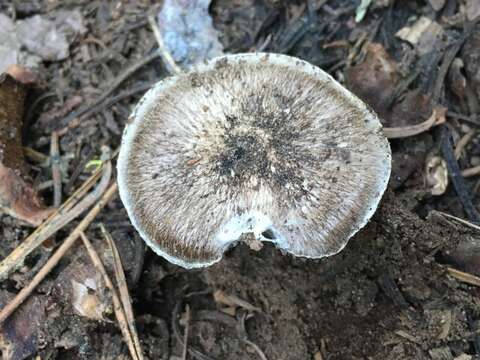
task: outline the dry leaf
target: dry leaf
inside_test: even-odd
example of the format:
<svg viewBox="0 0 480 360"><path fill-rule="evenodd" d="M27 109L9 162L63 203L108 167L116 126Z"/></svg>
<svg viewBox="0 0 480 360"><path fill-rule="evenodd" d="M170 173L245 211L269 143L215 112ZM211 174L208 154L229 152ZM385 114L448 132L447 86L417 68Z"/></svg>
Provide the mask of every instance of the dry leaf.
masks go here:
<svg viewBox="0 0 480 360"><path fill-rule="evenodd" d="M50 209L45 209L36 192L33 188L31 184L27 182L13 170L4 166L0 162L0 210L11 216L26 222L34 226L38 226L43 220L51 214L52 210Z"/></svg>
<svg viewBox="0 0 480 360"><path fill-rule="evenodd" d="M24 67L17 65L10 65L5 72L16 80L25 85L29 85L33 84L38 83L38 77L31 71Z"/></svg>
<svg viewBox="0 0 480 360"><path fill-rule="evenodd" d="M5 360L17 360L30 358L36 354L41 343L40 334L41 334L47 321L47 298L42 295L35 294L30 297L18 309L3 325L0 329L0 349L2 356L1 358ZM0 293L0 306L4 307L6 304L12 300L14 294L2 290ZM55 315L49 313L50 321Z"/></svg>
<svg viewBox="0 0 480 360"><path fill-rule="evenodd" d="M346 70L346 81L347 87L369 105L378 113L380 117L384 117L389 111L388 107L396 85L400 77L397 64L386 51L381 44L371 43L366 46L366 56L363 62Z"/></svg>
<svg viewBox="0 0 480 360"><path fill-rule="evenodd" d="M433 156L426 160L425 174L426 172L426 183L429 188L432 195L441 195L445 192L448 185L448 172L446 163L444 159L438 156Z"/></svg>
<svg viewBox="0 0 480 360"><path fill-rule="evenodd" d="M419 41L422 35L429 27L433 21L426 17L422 17L416 21L412 26L406 26L400 29L395 35L399 38L410 43L415 46Z"/></svg>
<svg viewBox="0 0 480 360"><path fill-rule="evenodd" d="M419 54L422 55L429 53L441 38L444 32L442 26L426 17L420 17L413 25L404 27L398 31L395 35L401 39L408 42L415 47Z"/></svg>
<svg viewBox="0 0 480 360"><path fill-rule="evenodd" d="M10 215L26 222L34 226L38 226L52 211L48 209L45 209L38 195L26 177L27 171L21 140L24 110L24 103L26 96L26 88L18 81L9 75L4 74L0 76L0 210Z"/></svg>
<svg viewBox="0 0 480 360"><path fill-rule="evenodd" d="M464 99L467 85L466 77L463 74L464 64L462 58L455 58L450 67L448 74L448 83L447 83L449 87L456 96L460 99Z"/></svg>
<svg viewBox="0 0 480 360"><path fill-rule="evenodd" d="M102 321L105 320L104 315L107 311L108 307L97 295L96 293L98 285L96 280L93 278L86 278L83 282L79 282L73 279L71 280L72 290L72 298L71 300L73 308L78 315L94 320Z"/></svg>
<svg viewBox="0 0 480 360"><path fill-rule="evenodd" d="M111 313L113 308L111 294L106 286L102 276L92 264L88 252L85 247L80 247L75 253L70 256L69 263L58 275L55 279L54 292L55 300L65 304L70 303L73 311L78 315L90 319L98 321L107 321L105 316ZM95 249L103 255L101 255L104 259L106 248L103 243Z"/></svg>

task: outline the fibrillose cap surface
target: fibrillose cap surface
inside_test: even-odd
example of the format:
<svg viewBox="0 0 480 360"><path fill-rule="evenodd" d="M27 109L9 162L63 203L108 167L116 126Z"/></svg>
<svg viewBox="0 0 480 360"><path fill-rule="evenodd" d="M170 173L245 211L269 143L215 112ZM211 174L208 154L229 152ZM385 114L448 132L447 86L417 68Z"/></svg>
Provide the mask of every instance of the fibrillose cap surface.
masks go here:
<svg viewBox="0 0 480 360"><path fill-rule="evenodd" d="M221 259L223 252L244 234L253 234L257 240L274 242L279 248L298 256L318 258L334 254L343 249L349 238L365 225L375 211L388 182L391 166L391 152L377 116L361 101L319 68L296 58L278 54L252 53L222 56L200 65L190 72L162 80L145 95L136 108L123 136L118 165L118 179L121 198L135 227L152 249L173 263L189 268L207 266Z"/></svg>

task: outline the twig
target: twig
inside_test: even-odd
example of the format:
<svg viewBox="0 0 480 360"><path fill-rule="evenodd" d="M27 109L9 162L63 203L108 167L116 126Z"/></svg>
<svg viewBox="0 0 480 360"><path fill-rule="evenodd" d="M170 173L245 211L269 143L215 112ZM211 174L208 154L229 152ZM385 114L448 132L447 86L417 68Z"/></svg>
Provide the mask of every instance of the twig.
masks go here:
<svg viewBox="0 0 480 360"><path fill-rule="evenodd" d="M455 148L455 157L457 160L460 159L463 150L477 132L476 129L472 129L464 135L458 142Z"/></svg>
<svg viewBox="0 0 480 360"><path fill-rule="evenodd" d="M97 203L64 241L47 262L43 268L34 276L31 282L16 295L14 299L3 308L0 313L0 324L2 324L25 300L39 284L58 263L79 237L81 232L83 232L90 224L107 203L113 198L117 191L117 185L115 181L103 195L101 199Z"/></svg>
<svg viewBox="0 0 480 360"><path fill-rule="evenodd" d="M95 267L102 276L104 278L105 284L110 291L111 292L115 315L119 324L120 329L129 349L131 355L134 360L139 360L143 358L141 353L137 353L129 328L125 313L116 290L99 256L90 241L82 231L80 235L84 244Z"/></svg>
<svg viewBox="0 0 480 360"><path fill-rule="evenodd" d="M466 23L463 34L462 34L461 38L457 41L445 52L442 63L438 72L434 86L433 91L432 99L435 104L439 102L447 73L457 53L459 52L463 45L472 33L474 28L474 24Z"/></svg>
<svg viewBox="0 0 480 360"><path fill-rule="evenodd" d="M351 48L347 58L347 67L350 67L354 61L355 57L360 53L362 46L367 38L368 38L368 33L366 32L362 32L359 37L355 43Z"/></svg>
<svg viewBox="0 0 480 360"><path fill-rule="evenodd" d="M124 99L132 96L138 93L143 92L151 88L159 80L155 80L155 81L138 84L130 89L123 92L119 94L104 102L94 106L90 109L89 114L95 113L110 107L114 104Z"/></svg>
<svg viewBox="0 0 480 360"><path fill-rule="evenodd" d="M82 156L81 151L79 155L81 157L76 162L75 167L72 173L71 174L69 179L64 188L65 193L69 194L79 176L81 175L81 173L85 171L85 168L88 162L93 158L94 154L94 149L90 148L88 152Z"/></svg>
<svg viewBox="0 0 480 360"><path fill-rule="evenodd" d="M384 127L383 132L386 137L390 139L399 138L403 138L412 136L417 135L426 131L445 122L445 118L446 108L439 107L433 109L431 116L426 120L420 123L419 124L401 127Z"/></svg>
<svg viewBox="0 0 480 360"><path fill-rule="evenodd" d="M251 346L260 358L262 360L268 360L266 356L263 351L262 351L258 345L247 339L242 340L248 345Z"/></svg>
<svg viewBox="0 0 480 360"><path fill-rule="evenodd" d="M103 167L98 169L92 175L65 203L42 224L3 260L0 264L0 280L4 279L13 271L22 265L25 258L46 240L90 207L101 195L105 190L110 180L112 169L110 161L105 161ZM100 181L94 190L86 196L85 195L100 177L102 176ZM104 156L107 156L107 152L105 152Z"/></svg>
<svg viewBox="0 0 480 360"><path fill-rule="evenodd" d="M139 339L138 333L136 329L135 318L133 313L131 301L125 276L119 253L111 234L106 229L102 223L100 226L103 235L108 243L113 255L115 276L120 295L120 299L123 307L132 339L139 359L143 360L143 354Z"/></svg>
<svg viewBox="0 0 480 360"><path fill-rule="evenodd" d="M42 191L48 188L53 187L53 180L47 180L35 186L35 189L38 191Z"/></svg>
<svg viewBox="0 0 480 360"><path fill-rule="evenodd" d="M480 277L478 277L469 273L464 272L450 267L447 267L447 271L451 276L460 281L471 285L478 286L480 287Z"/></svg>
<svg viewBox="0 0 480 360"><path fill-rule="evenodd" d="M67 116L60 121L55 129L58 130L69 125L73 120L82 116L86 116L98 110L95 108L110 96L112 92L116 90L123 82L139 69L148 64L152 61L159 57L159 53L156 51L148 55L144 56L136 63L125 69L101 95L91 104L86 105L77 110L72 112Z"/></svg>
<svg viewBox="0 0 480 360"><path fill-rule="evenodd" d="M462 170L462 176L465 177L470 177L475 176L479 174L480 174L480 165L479 165L466 169Z"/></svg>
<svg viewBox="0 0 480 360"><path fill-rule="evenodd" d="M435 215L439 215L452 219L461 223L467 226L476 230L480 231L480 226L463 219L447 213L441 211L435 210L433 210L429 213Z"/></svg>
<svg viewBox="0 0 480 360"><path fill-rule="evenodd" d="M245 321L248 313L244 313L241 317L239 321L239 326L237 329L238 335L241 340L248 345L252 347L257 354L261 360L268 360L266 356L263 351L262 351L258 345L248 339L248 335L245 326Z"/></svg>
<svg viewBox="0 0 480 360"><path fill-rule="evenodd" d="M29 147L23 147L23 151L25 156L29 158L31 160L38 163L42 164L47 162L49 157L48 156Z"/></svg>
<svg viewBox="0 0 480 360"><path fill-rule="evenodd" d="M60 167L59 142L58 132L53 131L51 137L51 142L50 155L52 176L54 192L54 207L57 208L61 205L62 191L62 187Z"/></svg>
<svg viewBox="0 0 480 360"><path fill-rule="evenodd" d="M151 28L154 34L157 43L159 48L159 52L162 59L167 66L167 70L173 74L178 74L182 73L182 69L176 64L172 56L166 48L161 35L160 31L153 15L150 14L148 17L148 21Z"/></svg>
<svg viewBox="0 0 480 360"><path fill-rule="evenodd" d="M182 301L179 301L175 306L172 313L172 326L173 334L178 342L183 348L184 342L180 334L177 318L179 315L180 310L182 305ZM214 360L216 359L204 354L192 346L188 347L188 348L188 353L193 357L198 360Z"/></svg>
<svg viewBox="0 0 480 360"><path fill-rule="evenodd" d="M186 308L186 321L184 333L184 341L182 355L182 360L186 360L187 359L188 347L188 342L189 330L191 318L191 313L189 305L187 303Z"/></svg>
<svg viewBox="0 0 480 360"><path fill-rule="evenodd" d="M448 111L447 114L448 117L451 117L455 119L460 120L471 123L472 124L476 126L480 126L480 122L478 121L478 117L474 115L470 116L469 116L462 114L457 113L452 111Z"/></svg>
<svg viewBox="0 0 480 360"><path fill-rule="evenodd" d="M463 178L453 150L452 141L449 129L444 126L441 130L441 140L440 138L442 153L447 164L447 168L453 184L458 196L469 219L473 222L480 223L480 215L473 204L471 195Z"/></svg>
<svg viewBox="0 0 480 360"><path fill-rule="evenodd" d="M255 306L244 300L234 295L230 295L226 294L223 290L216 290L213 294L214 300L216 303L220 303L232 307L240 307L248 311L253 312L262 312L260 308Z"/></svg>
<svg viewBox="0 0 480 360"><path fill-rule="evenodd" d="M396 332L395 330L395 334L410 341L419 345L422 345L422 341L421 341L416 337L410 334L405 331L401 330L397 330Z"/></svg>

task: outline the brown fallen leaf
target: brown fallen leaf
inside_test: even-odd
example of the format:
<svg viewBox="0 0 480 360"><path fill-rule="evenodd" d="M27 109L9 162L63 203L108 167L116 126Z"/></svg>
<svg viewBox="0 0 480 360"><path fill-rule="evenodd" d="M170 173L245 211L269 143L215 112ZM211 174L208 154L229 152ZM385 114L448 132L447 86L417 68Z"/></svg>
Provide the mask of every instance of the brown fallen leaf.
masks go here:
<svg viewBox="0 0 480 360"><path fill-rule="evenodd" d="M25 85L29 85L37 83L39 81L38 76L31 71L21 66L17 65L10 65L5 72L19 82Z"/></svg>
<svg viewBox="0 0 480 360"><path fill-rule="evenodd" d="M371 43L366 46L366 55L365 60L361 63L351 67L346 72L346 81L347 87L369 105L383 118L389 111L389 106L397 84L400 78L399 74L398 65L386 51L381 44Z"/></svg>
<svg viewBox="0 0 480 360"><path fill-rule="evenodd" d="M43 220L51 214L52 210L44 207L36 192L30 183L28 183L12 169L0 164L0 211L2 211L13 217L15 217L28 223L34 226L38 226Z"/></svg>
<svg viewBox="0 0 480 360"><path fill-rule="evenodd" d="M448 73L448 86L457 97L461 100L463 100L465 96L467 83L466 79L463 73L464 64L462 58L455 58L452 63Z"/></svg>
<svg viewBox="0 0 480 360"><path fill-rule="evenodd" d="M46 312L47 301L46 297L42 295L32 295L17 312L0 327L0 350L2 354L2 359L7 360L21 360L29 358L37 353L40 342L39 336L47 319L47 310ZM11 300L14 294L2 290L0 293L0 304L2 307ZM50 319L54 316L50 315Z"/></svg>
<svg viewBox="0 0 480 360"><path fill-rule="evenodd" d="M446 121L446 116L447 108L439 106L433 109L432 114L428 119L421 123L414 125L402 127L384 127L383 129L384 135L391 139L394 138L403 138L412 136L417 135L424 132L428 130L434 126L440 125Z"/></svg>
<svg viewBox="0 0 480 360"><path fill-rule="evenodd" d="M21 138L24 110L24 104L27 92L25 86L8 74L2 74L0 77L0 210L12 216L24 221L33 226L38 226L52 211L44 207L40 198L37 193L33 188L27 177L27 168L22 147Z"/></svg>
<svg viewBox="0 0 480 360"><path fill-rule="evenodd" d="M55 285L52 292L55 297L55 301L65 304L71 304L71 310L76 314L91 320L102 321L108 321L108 316L112 314L113 308L111 299L111 295L106 285L102 275L92 263L88 251L82 245L75 250L74 254L70 255L69 263L54 280ZM106 258L107 247L99 241L95 250L102 254L102 258ZM112 268L107 264L109 271Z"/></svg>
<svg viewBox="0 0 480 360"><path fill-rule="evenodd" d="M387 135L392 138L406 137L420 133L443 121L444 113L438 109L434 113L431 97L425 94L422 89L409 89L403 85L397 63L386 51L381 44L371 43L366 46L367 52L364 61L352 67L346 71L346 81L347 87L369 105L379 115ZM419 119L427 119L424 123L418 124Z"/></svg>
<svg viewBox="0 0 480 360"><path fill-rule="evenodd" d="M444 159L438 156L432 156L427 159L426 163L425 176L426 184L430 191L431 195L442 195L446 191L448 184L448 172L446 163Z"/></svg>

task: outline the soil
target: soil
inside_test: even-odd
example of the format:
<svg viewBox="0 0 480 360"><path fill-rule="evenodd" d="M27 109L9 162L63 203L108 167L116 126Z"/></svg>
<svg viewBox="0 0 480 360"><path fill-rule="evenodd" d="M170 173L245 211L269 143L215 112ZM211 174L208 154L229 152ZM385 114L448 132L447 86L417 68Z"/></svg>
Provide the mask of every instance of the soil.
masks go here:
<svg viewBox="0 0 480 360"><path fill-rule="evenodd" d="M434 107L448 107L447 123L416 136L391 140L394 163L389 188L372 220L339 254L319 261L292 257L267 244L256 252L243 243L227 251L222 261L204 270L186 270L170 264L145 247L131 225L118 197L105 208L86 232L108 265L109 254L98 226L103 223L111 233L124 263L139 334L146 359L182 359L185 332L188 327L187 359L281 359L285 360L382 359L480 359L480 341L477 324L480 319L480 288L462 282L447 273L448 266L480 276L478 231L432 212L437 209L474 222L478 201L477 177L453 181L441 195L433 196L427 180L426 164L433 155L448 158L444 132L449 131L456 147L461 137L478 127L478 100L480 65L479 26L465 18L465 8L471 1L373 1L363 21L354 22L358 1L214 0L209 9L226 51L234 53L256 49L291 54L321 67L361 96L380 114L387 127L400 127L426 120ZM36 15L48 15L62 9L80 9L89 32L73 41L67 60L42 63L34 99L27 104L24 145L49 155L51 131L61 129L60 151L66 177L63 195L68 196L89 176L84 170L86 162L99 157L102 144L116 150L120 144L122 130L134 105L149 86L168 74L159 58L154 58L129 76L95 111L72 118L72 111L97 100L128 67L146 58L157 47L146 17L156 4L146 1L28 0L0 2L0 13L20 19ZM4 359L128 359L129 353L111 310L82 316L73 306L73 288L85 278L97 280L96 300L108 309L111 301L81 244L73 249L3 327L0 342ZM23 267L0 285L0 303L6 304L32 277L75 225L75 221L29 257ZM395 36L396 32L423 15L437 21L443 29L442 46L431 46L431 53L419 57L414 47ZM5 257L33 230L24 223L0 214L0 257ZM461 177L457 170L479 165L480 142L475 133L456 162L445 165L450 175ZM50 168L30 163L30 173L36 185L51 179ZM355 76L359 71L372 73L362 88ZM53 190L48 187L41 192L46 204L52 204ZM457 73L449 57L464 61ZM382 65L395 73L384 76ZM230 297L230 301L219 300L219 293ZM382 52L367 43L381 44ZM446 3L439 11L431 6ZM379 96L371 97L372 87Z"/></svg>

